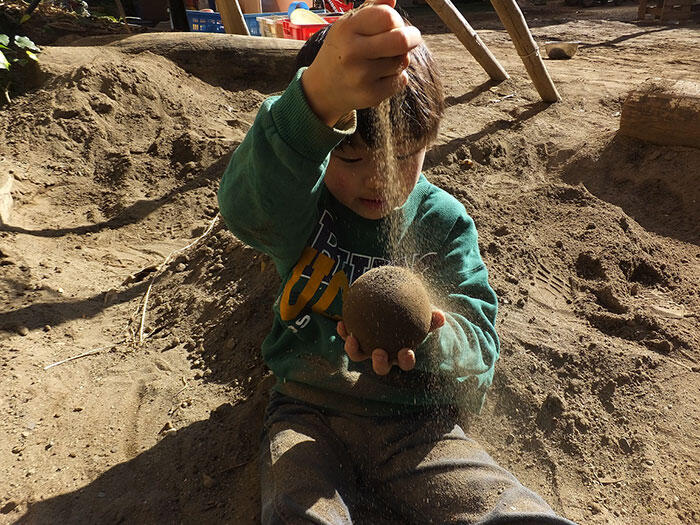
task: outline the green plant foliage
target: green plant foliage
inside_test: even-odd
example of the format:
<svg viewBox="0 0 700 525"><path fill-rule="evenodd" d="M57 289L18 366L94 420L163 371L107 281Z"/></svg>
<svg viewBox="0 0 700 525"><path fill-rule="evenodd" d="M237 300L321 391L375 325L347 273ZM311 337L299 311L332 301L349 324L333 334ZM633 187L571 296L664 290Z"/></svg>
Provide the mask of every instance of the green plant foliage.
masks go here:
<svg viewBox="0 0 700 525"><path fill-rule="evenodd" d="M7 34L0 34L0 92L4 97L4 102L11 102L9 94L14 75L17 69L31 62L38 62L38 58L36 54L42 51L32 40L25 36L15 35L12 40ZM3 102L0 98L0 103Z"/></svg>
<svg viewBox="0 0 700 525"><path fill-rule="evenodd" d="M23 49L37 52L41 50L27 37L16 35L14 40L17 47Z"/></svg>

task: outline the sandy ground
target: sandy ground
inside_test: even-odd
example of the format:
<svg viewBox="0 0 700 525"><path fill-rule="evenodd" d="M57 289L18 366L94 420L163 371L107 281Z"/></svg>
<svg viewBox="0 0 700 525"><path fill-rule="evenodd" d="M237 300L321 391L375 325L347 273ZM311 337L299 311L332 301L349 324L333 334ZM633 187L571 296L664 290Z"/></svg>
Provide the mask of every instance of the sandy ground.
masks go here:
<svg viewBox="0 0 700 525"><path fill-rule="evenodd" d="M0 235L0 523L145 523L258 522L259 506L256 454L269 377L257 349L271 322L270 304L280 281L267 259L239 243L217 220L215 190L229 154L242 139L263 99L285 85L274 71L257 79L231 77L224 66L196 76L154 50L133 54L111 47L46 47L41 86L0 111L0 171L14 175L14 208ZM484 41L513 77L493 85L452 35L423 9L415 16L444 73L448 110L439 138L426 160L426 176L458 197L478 224L482 251L501 301L502 355L484 413L465 422L474 436L500 461L568 518L587 524L691 524L700 521L700 245L700 149L660 147L618 136L619 112L626 93L651 76L699 81L700 61L698 26L676 27L631 24L637 6L558 10L555 17L539 7L527 12L536 40L570 39L584 42L574 60L545 62L564 100L554 105L541 104L508 37L491 14L470 16ZM46 369L48 365L91 350L90 355ZM141 305L151 289L144 324Z"/></svg>

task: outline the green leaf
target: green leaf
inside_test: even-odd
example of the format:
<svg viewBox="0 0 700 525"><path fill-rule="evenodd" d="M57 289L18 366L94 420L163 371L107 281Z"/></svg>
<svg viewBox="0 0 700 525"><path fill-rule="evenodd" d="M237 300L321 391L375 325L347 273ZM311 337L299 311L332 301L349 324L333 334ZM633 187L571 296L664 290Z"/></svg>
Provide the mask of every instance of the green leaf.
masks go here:
<svg viewBox="0 0 700 525"><path fill-rule="evenodd" d="M5 70L9 70L10 64L3 53L0 50L0 70L4 69Z"/></svg>
<svg viewBox="0 0 700 525"><path fill-rule="evenodd" d="M37 56L32 52L28 50L25 50L25 52L28 58L36 62L40 61L39 60Z"/></svg>
<svg viewBox="0 0 700 525"><path fill-rule="evenodd" d="M22 24L29 20L31 17L32 16L28 14L24 14L21 18L19 23Z"/></svg>
<svg viewBox="0 0 700 525"><path fill-rule="evenodd" d="M20 48L24 49L28 49L32 51L39 52L40 50L28 37L20 36L16 35L15 38L15 44Z"/></svg>
<svg viewBox="0 0 700 525"><path fill-rule="evenodd" d="M4 47L9 45L10 40L7 34L0 34L0 45L2 45Z"/></svg>

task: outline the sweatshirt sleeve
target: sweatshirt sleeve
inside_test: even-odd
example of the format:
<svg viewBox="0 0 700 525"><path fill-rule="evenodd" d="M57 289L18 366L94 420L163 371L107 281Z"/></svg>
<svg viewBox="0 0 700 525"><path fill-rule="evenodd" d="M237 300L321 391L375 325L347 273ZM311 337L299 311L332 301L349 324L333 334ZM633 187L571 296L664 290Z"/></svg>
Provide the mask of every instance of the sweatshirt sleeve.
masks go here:
<svg viewBox="0 0 700 525"><path fill-rule="evenodd" d="M480 410L487 389L492 383L495 363L499 355L499 341L495 328L497 309L497 296L488 283L488 273L479 253L477 232L473 221L460 204L462 211L451 229L437 258L441 265L438 274L440 288L444 291L442 307L446 317L445 325L429 335L419 352L418 367L431 369L435 372L457 378L458 382L469 389L476 411ZM420 354L423 354L424 364L420 366Z"/></svg>
<svg viewBox="0 0 700 525"><path fill-rule="evenodd" d="M331 150L346 136L355 131L355 114L351 114L340 121L335 128L330 128L320 121L308 104L301 85L302 67L281 96L267 99L260 109L253 125L242 142L234 152L222 178L218 193L220 211L229 229L245 243L271 256L280 271L296 261L314 227L321 185Z"/></svg>

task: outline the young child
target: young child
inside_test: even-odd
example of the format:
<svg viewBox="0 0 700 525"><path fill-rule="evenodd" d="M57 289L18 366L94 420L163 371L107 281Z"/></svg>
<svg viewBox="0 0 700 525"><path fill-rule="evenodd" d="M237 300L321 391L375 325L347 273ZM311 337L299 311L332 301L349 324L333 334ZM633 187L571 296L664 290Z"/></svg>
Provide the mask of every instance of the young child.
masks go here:
<svg viewBox="0 0 700 525"><path fill-rule="evenodd" d="M220 212L236 237L272 257L283 283L274 306L274 324L262 347L263 358L277 379L267 411L261 457L262 523L396 523L571 524L556 516L547 504L498 465L457 424L458 409L480 410L500 349L494 325L498 301L487 281L487 272L479 253L474 223L458 200L430 183L421 173L426 148L436 136L443 109L443 93L435 65L416 28L405 25L389 0L385 0L338 20L332 27L313 36L298 55L299 70L283 95L265 101L248 135L235 152L219 187ZM365 353L340 321L343 291L366 270L391 262L385 238L389 221L397 225L402 261L420 265L422 276L444 292L444 303L433 311L431 333L417 349L402 349L393 363L382 348ZM391 96L394 116L400 111L409 122L397 140L398 187L389 193L371 109Z"/></svg>

